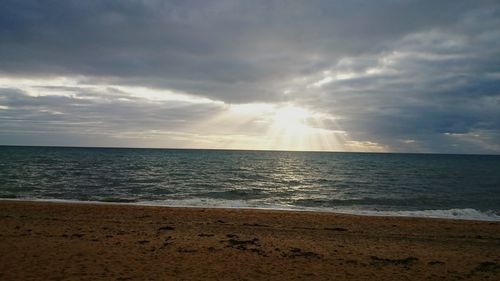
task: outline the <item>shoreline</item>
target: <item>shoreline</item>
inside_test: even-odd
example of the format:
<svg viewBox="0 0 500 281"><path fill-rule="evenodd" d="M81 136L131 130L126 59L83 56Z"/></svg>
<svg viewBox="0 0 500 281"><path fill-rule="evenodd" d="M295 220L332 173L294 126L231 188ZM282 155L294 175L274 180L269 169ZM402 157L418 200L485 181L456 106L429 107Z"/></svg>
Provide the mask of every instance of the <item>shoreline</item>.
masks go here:
<svg viewBox="0 0 500 281"><path fill-rule="evenodd" d="M200 205L194 205L156 204L152 201L89 201L66 199L8 198L0 198L0 201L27 202L42 202L64 204L89 204L104 205L108 204L113 205L138 206L154 207L175 208L217 209L233 209L256 210L295 212L328 213L342 215L348 215L368 217L384 217L407 218L435 219L442 220L476 221L493 222L500 222L500 215L494 214L489 214L472 208L458 209L443 209L404 211L389 211L359 210L347 209L343 210L330 208L316 208L312 207L296 208L266 207L240 206L236 207L232 206ZM474 212L474 216L470 215L457 214L465 211Z"/></svg>
<svg viewBox="0 0 500 281"><path fill-rule="evenodd" d="M79 280L233 280L237 279L256 280L333 280L454 280L459 279L492 280L500 278L500 222L494 222L404 217L375 217L321 212L300 212L280 210L160 207L119 204L59 203L34 201L0 200L0 280L74 279Z"/></svg>

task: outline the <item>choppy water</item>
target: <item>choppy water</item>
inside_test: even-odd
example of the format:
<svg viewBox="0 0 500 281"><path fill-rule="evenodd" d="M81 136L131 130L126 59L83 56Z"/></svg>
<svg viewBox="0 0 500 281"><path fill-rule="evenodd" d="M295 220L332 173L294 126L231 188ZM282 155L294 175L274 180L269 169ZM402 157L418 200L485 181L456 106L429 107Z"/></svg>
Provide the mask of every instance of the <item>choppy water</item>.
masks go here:
<svg viewBox="0 0 500 281"><path fill-rule="evenodd" d="M83 148L15 147L0 146L0 197L43 200L94 201L176 206L227 207L246 207L330 211L362 214L465 218L471 219L500 220L500 156L344 153L247 151Z"/></svg>

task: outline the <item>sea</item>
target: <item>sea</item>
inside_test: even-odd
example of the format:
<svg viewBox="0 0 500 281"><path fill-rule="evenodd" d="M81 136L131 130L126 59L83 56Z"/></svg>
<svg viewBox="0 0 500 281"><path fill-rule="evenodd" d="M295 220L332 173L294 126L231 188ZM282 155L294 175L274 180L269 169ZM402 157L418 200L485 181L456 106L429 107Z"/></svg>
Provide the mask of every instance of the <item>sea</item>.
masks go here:
<svg viewBox="0 0 500 281"><path fill-rule="evenodd" d="M331 212L364 215L389 216L405 216L500 221L500 155L403 154L391 153L305 152L177 149L89 148L0 146L0 198L6 200L22 200L102 203L215 208L248 208Z"/></svg>

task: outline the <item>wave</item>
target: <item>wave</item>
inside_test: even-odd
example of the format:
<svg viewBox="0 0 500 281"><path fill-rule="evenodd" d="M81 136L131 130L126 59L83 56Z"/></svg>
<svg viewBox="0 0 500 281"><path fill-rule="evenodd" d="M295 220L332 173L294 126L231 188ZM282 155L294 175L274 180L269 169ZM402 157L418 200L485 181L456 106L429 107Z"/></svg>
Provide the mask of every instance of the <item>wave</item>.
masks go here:
<svg viewBox="0 0 500 281"><path fill-rule="evenodd" d="M264 190L255 188L256 189L241 189L222 191L216 191L200 193L196 194L196 197L205 198L210 198L224 200L250 200L255 199L264 198L268 196Z"/></svg>
<svg viewBox="0 0 500 281"><path fill-rule="evenodd" d="M185 207L220 208L240 208L263 209L279 210L302 211L306 211L327 212L369 216L386 216L409 217L434 218L447 219L472 220L485 221L500 221L500 214L494 211L482 211L471 208L455 209L405 210L386 210L382 211L373 209L344 208L304 207L300 206L272 204L267 204L261 201L233 200L225 200L209 198L189 198L191 199L176 200L146 201L136 202L141 205L160 206Z"/></svg>
<svg viewBox="0 0 500 281"><path fill-rule="evenodd" d="M113 197L104 197L102 198L97 199L97 201L102 202L107 202L124 203L134 203L139 201L136 199L129 198Z"/></svg>
<svg viewBox="0 0 500 281"><path fill-rule="evenodd" d="M357 210L349 209L337 210L334 212L342 213L358 215L377 216L387 216L410 217L432 218L451 219L469 220L490 221L500 221L500 215L492 211L482 211L470 208L463 209L423 210L408 211L404 210L394 211L363 210Z"/></svg>
<svg viewBox="0 0 500 281"><path fill-rule="evenodd" d="M107 198L95 201L67 200L62 199L20 198L13 199L9 198L3 198L2 200L41 201L48 202L102 204L120 204L150 206L178 207L213 208L235 208L277 210L300 211L326 212L357 215L370 216L412 217L427 218L469 220L484 221L500 221L500 213L491 210L487 211L481 211L473 208L453 209L406 210L383 210L351 208L344 207L340 208L308 207L288 205L270 204L260 201L234 200L225 200L209 198L194 198L162 200L146 201L133 200L120 198Z"/></svg>

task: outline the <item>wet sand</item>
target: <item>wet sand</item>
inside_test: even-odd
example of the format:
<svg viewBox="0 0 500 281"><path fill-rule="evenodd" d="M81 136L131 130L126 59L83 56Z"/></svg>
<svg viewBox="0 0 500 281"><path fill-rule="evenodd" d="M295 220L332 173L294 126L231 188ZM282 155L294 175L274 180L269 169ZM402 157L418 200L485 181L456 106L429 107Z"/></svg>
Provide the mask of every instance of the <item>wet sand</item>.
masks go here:
<svg viewBox="0 0 500 281"><path fill-rule="evenodd" d="M0 280L463 280L500 280L500 222L488 222L410 218L357 216L326 213L257 210L148 207L124 205L47 203L43 202L0 201Z"/></svg>

